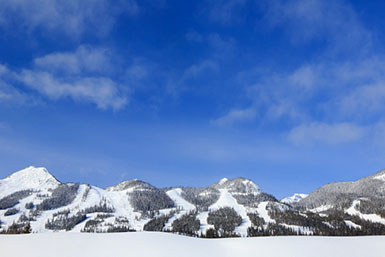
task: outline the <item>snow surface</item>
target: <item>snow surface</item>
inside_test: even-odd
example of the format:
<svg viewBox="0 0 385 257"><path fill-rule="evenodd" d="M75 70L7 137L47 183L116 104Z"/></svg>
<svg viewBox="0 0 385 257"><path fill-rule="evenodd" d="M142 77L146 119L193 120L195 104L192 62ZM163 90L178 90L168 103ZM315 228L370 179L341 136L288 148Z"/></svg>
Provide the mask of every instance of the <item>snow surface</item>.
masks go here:
<svg viewBox="0 0 385 257"><path fill-rule="evenodd" d="M242 217L242 221L241 225L236 228L235 231L237 233L244 237L248 236L247 235L247 228L251 226L251 222L247 214L246 208L242 205L240 205L232 195L232 194L227 191L227 189L219 189L220 192L220 196L217 202L216 202L208 208L211 211L224 207L229 207L234 208L235 211Z"/></svg>
<svg viewBox="0 0 385 257"><path fill-rule="evenodd" d="M291 204L296 203L305 198L309 195L307 194L301 194L297 193L293 195L282 199L281 202L288 204Z"/></svg>
<svg viewBox="0 0 385 257"><path fill-rule="evenodd" d="M71 233L52 233L21 235L0 235L1 257L11 257L15 256L22 257L82 257L86 256L99 257L111 256L118 257L129 256L144 257L177 257L218 256L223 257L246 256L277 257L285 257L289 256L302 257L384 257L385 236L357 237L305 237L301 236L240 238L214 239L201 239L188 237L167 233L146 232L95 234L69 232Z"/></svg>
<svg viewBox="0 0 385 257"><path fill-rule="evenodd" d="M226 178L222 178L218 183L214 185L215 188L220 189L227 189L231 194L236 195L248 195L250 194L257 195L261 193L261 189L255 183L250 180L243 178L242 179L241 177L230 180Z"/></svg>
<svg viewBox="0 0 385 257"><path fill-rule="evenodd" d="M346 225L350 227L355 228L361 229L361 226L356 224L351 221L347 220L344 221Z"/></svg>
<svg viewBox="0 0 385 257"><path fill-rule="evenodd" d="M181 188L175 188L177 189L172 189L166 192L166 193L175 203L175 205L183 210L187 211L191 211L196 209L196 207L192 204L184 199L182 196L183 191L182 190Z"/></svg>
<svg viewBox="0 0 385 257"><path fill-rule="evenodd" d="M260 217L264 219L266 223L276 223L276 221L270 217L268 213L267 206L269 202L265 201L260 203L257 208L257 211Z"/></svg>
<svg viewBox="0 0 385 257"><path fill-rule="evenodd" d="M323 212L328 210L334 207L331 205L321 205L321 206L311 209L308 210L308 211L316 213Z"/></svg>
<svg viewBox="0 0 385 257"><path fill-rule="evenodd" d="M196 207L182 197L183 190L180 188L176 188L168 191L166 193L174 202L176 206L180 211L170 218L165 225L164 230L172 230L172 223L176 220L180 218L184 215L196 209Z"/></svg>
<svg viewBox="0 0 385 257"><path fill-rule="evenodd" d="M218 184L221 185L228 181L230 179L226 178L223 178L219 180Z"/></svg>
<svg viewBox="0 0 385 257"><path fill-rule="evenodd" d="M373 178L375 179L385 181L385 173L380 175L379 175Z"/></svg>
<svg viewBox="0 0 385 257"><path fill-rule="evenodd" d="M385 224L385 219L380 216L381 215L373 214L364 214L357 210L356 207L356 206L360 204L360 200L354 200L351 206L345 212L349 214L350 215L356 215L360 217L362 219L367 220L372 222L376 222L380 223Z"/></svg>
<svg viewBox="0 0 385 257"><path fill-rule="evenodd" d="M35 221L31 221L32 232L53 232L45 228L45 224L48 219L52 219L52 214L66 210L70 210L74 213L99 204L104 201L108 206L114 207L115 211L110 219L106 219L104 223L113 223L114 217L123 217L127 218L132 228L138 230L142 230L144 225L149 219L144 218L140 219L141 213L135 212L130 203L128 193L135 189L131 188L120 191L109 191L93 186L81 184L74 200L68 205L51 210L47 210L41 213ZM44 168L36 168L32 166L14 173L8 177L0 181L0 199L4 196L21 190L32 189L34 192L29 196L21 200L15 207L20 210L17 214L9 216L4 216L5 210L0 210L0 214L3 228L11 224L16 220L18 220L21 215L30 212L25 207L25 203L33 202L36 206L46 198L38 195L52 195L52 190L61 184ZM82 230L85 225L85 221L73 228L73 231L78 232ZM98 214L87 214L88 219L93 218Z"/></svg>
<svg viewBox="0 0 385 257"><path fill-rule="evenodd" d="M4 179L0 180L0 199L15 192L23 190L33 190L37 188L41 190L53 188L59 185L61 183L55 179L45 168L41 167L38 168L31 166L24 169L14 173Z"/></svg>
<svg viewBox="0 0 385 257"><path fill-rule="evenodd" d="M252 194L256 195L261 193L261 189L253 182L247 179L245 179L245 180L241 182L244 184L246 190L246 194Z"/></svg>

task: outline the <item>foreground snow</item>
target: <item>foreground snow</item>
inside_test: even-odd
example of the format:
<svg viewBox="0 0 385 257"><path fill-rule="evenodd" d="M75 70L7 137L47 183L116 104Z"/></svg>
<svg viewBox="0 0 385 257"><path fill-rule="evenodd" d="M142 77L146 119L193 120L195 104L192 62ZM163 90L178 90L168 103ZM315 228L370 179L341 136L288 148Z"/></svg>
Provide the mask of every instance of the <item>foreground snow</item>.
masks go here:
<svg viewBox="0 0 385 257"><path fill-rule="evenodd" d="M299 237L295 236L287 237L232 238L228 239L199 239L165 233L144 232L132 233L92 234L71 232L73 233L52 233L21 235L0 235L0 248L2 257L16 256L21 257L57 257L112 256L116 257L125 256L167 257L226 256L250 256L273 257L289 256L302 257L342 257L346 256L353 257L360 257L364 256L371 257L384 257L383 246L385 242L385 236L355 237Z"/></svg>

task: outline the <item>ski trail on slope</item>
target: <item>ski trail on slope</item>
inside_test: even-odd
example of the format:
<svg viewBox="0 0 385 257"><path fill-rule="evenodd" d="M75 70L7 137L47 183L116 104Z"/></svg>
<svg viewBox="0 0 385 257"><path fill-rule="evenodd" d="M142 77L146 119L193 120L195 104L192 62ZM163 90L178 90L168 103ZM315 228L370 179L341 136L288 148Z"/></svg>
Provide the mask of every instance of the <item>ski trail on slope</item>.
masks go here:
<svg viewBox="0 0 385 257"><path fill-rule="evenodd" d="M257 211L260 217L262 217L265 221L267 223L276 223L276 221L270 217L268 213L267 206L268 202L266 201L264 202L259 203L258 208L257 206Z"/></svg>
<svg viewBox="0 0 385 257"><path fill-rule="evenodd" d="M357 210L355 207L360 204L360 200L354 200L352 204L345 212L348 214L353 216L356 215L365 220L371 221L372 222L376 222L380 223L385 224L385 219L380 216L376 214L364 214Z"/></svg>
<svg viewBox="0 0 385 257"><path fill-rule="evenodd" d="M182 197L182 192L183 192L181 188L177 188L167 191L166 193L174 202L177 207L177 208L181 209L181 210L166 222L164 229L167 230L172 230L172 223L176 220L180 218L184 215L196 209L194 205L187 201Z"/></svg>
<svg viewBox="0 0 385 257"><path fill-rule="evenodd" d="M240 226L236 227L234 231L243 237L247 236L247 231L248 227L251 227L251 222L247 214L246 208L238 203L234 197L226 190L228 189L219 189L220 193L220 196L217 202L210 206L209 209L211 211L216 210L223 207L230 207L234 209L242 218L242 222ZM206 222L207 224L207 219Z"/></svg>

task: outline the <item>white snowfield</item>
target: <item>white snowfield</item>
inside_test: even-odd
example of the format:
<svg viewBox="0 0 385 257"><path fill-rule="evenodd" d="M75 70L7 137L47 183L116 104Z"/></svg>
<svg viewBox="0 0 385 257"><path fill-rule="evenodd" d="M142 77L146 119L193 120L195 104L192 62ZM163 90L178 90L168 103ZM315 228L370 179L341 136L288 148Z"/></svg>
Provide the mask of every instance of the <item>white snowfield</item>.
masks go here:
<svg viewBox="0 0 385 257"><path fill-rule="evenodd" d="M301 194L297 193L291 196L287 197L286 197L281 200L281 202L285 203L290 204L296 203L305 198L309 195L307 194Z"/></svg>
<svg viewBox="0 0 385 257"><path fill-rule="evenodd" d="M215 239L201 239L188 237L167 233L145 232L94 234L70 232L72 233L51 233L20 235L0 235L1 257L82 257L86 256L99 257L111 256L116 257L130 256L141 257L188 257L207 256L214 257L218 256L223 257L250 256L267 257L384 257L385 236L351 237L301 237L295 236L275 237L239 238Z"/></svg>

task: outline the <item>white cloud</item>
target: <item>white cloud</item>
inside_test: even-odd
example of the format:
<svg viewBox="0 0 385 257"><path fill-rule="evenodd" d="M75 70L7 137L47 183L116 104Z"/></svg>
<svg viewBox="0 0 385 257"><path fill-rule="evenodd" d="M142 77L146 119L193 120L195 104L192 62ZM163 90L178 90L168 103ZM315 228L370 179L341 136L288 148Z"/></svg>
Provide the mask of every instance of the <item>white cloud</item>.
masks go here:
<svg viewBox="0 0 385 257"><path fill-rule="evenodd" d="M61 98L69 97L76 101L83 102L88 102L95 103L98 108L105 109L111 108L115 110L123 108L127 103L128 99L119 92L118 86L115 82L108 78L100 77L87 77L75 79L61 79L53 77L53 75L47 72L41 71L24 70L19 75L19 80L29 87L36 90L41 94L53 100L57 100Z"/></svg>
<svg viewBox="0 0 385 257"><path fill-rule="evenodd" d="M17 102L25 102L34 98L32 93L36 91L40 95L51 100L57 100L65 98L78 102L95 104L99 109L109 109L118 110L124 108L129 101L128 96L132 87L123 86L119 75L114 74L109 70L118 70L113 68L113 61L115 58L106 50L81 46L73 52L55 53L40 57L35 59L32 68L19 70L10 70L3 65L0 65L0 101ZM26 93L21 88L29 88L30 93ZM18 85L19 89L14 85Z"/></svg>
<svg viewBox="0 0 385 257"><path fill-rule="evenodd" d="M190 79L196 78L196 77L201 75L203 73L208 71L217 69L217 65L215 61L208 59L209 60L205 60L198 64L194 64L185 69L181 79L183 81Z"/></svg>
<svg viewBox="0 0 385 257"><path fill-rule="evenodd" d="M377 115L380 113L382 113L385 107L385 78L381 83L370 85L366 85L359 87L345 95L340 98L339 101L336 101L336 105L339 107L339 111L343 114L347 116L355 116L358 118L362 118L370 116L374 114Z"/></svg>
<svg viewBox="0 0 385 257"><path fill-rule="evenodd" d="M348 3L339 0L335 1L311 0L295 0L291 1L273 0L268 0L264 2L266 6L266 20L273 26L282 25L287 31L290 38L297 43L302 43L318 39L323 40L327 39L327 43L329 43L332 48L345 51L357 46L365 47L371 44L371 35L367 29L360 23L354 9Z"/></svg>
<svg viewBox="0 0 385 257"><path fill-rule="evenodd" d="M64 52L52 53L39 58L34 59L34 63L35 67L39 69L49 71L54 73L67 74L78 74L92 72L106 72L110 70L112 65L112 58L111 54L108 50L104 49L87 47L88 46L80 46L73 52Z"/></svg>
<svg viewBox="0 0 385 257"><path fill-rule="evenodd" d="M220 34L212 33L208 35L199 39L204 41L210 49L209 54L206 58L185 68L180 75L175 78L171 79L167 86L167 92L172 95L175 96L189 88L194 88L191 86L191 82L198 78L209 75L220 70L221 63L226 63L223 61L231 58L234 52L235 46L235 42L233 38L224 38L219 35ZM190 40L196 40L195 38Z"/></svg>
<svg viewBox="0 0 385 257"><path fill-rule="evenodd" d="M311 123L298 126L292 129L288 135L288 139L292 142L296 144L311 144L315 143L332 144L337 144L353 142L359 140L364 134L365 128L348 123L338 123L334 124L318 123Z"/></svg>
<svg viewBox="0 0 385 257"><path fill-rule="evenodd" d="M176 80L170 81L167 87L167 92L172 95L175 96L177 95L181 92L187 89L188 87L189 82L201 76L203 76L213 71L214 71L218 70L218 66L216 61L217 60L208 58L199 63L190 65L190 66L183 70L183 72L181 76Z"/></svg>
<svg viewBox="0 0 385 257"><path fill-rule="evenodd" d="M131 81L136 81L141 80L147 77L148 75L148 70L146 66L142 64L136 63L131 65L126 69L125 76Z"/></svg>
<svg viewBox="0 0 385 257"><path fill-rule="evenodd" d="M0 102L24 102L25 97L23 93L20 92L20 91L1 80L0 81Z"/></svg>
<svg viewBox="0 0 385 257"><path fill-rule="evenodd" d="M315 94L319 89L323 82L319 67L314 67L310 65L306 65L298 68L291 72L286 73L284 72L280 73L264 70L253 69L249 71L240 73L238 83L241 83L245 89L245 97L252 101L249 108L259 109L259 115L253 118L259 117L268 121L276 121L283 118L296 122L305 120L308 116L307 109L303 107L312 100ZM314 105L314 101L310 104Z"/></svg>
<svg viewBox="0 0 385 257"><path fill-rule="evenodd" d="M301 67L295 71L294 70L293 74L289 75L288 80L293 84L301 87L305 90L310 90L315 84L318 78L317 77L317 71L313 70L315 68L308 65Z"/></svg>
<svg viewBox="0 0 385 257"><path fill-rule="evenodd" d="M339 59L333 60L319 58L318 62L303 65L289 72L280 72L263 69L254 69L240 73L238 81L244 87L246 100L253 102L249 105L255 107L260 111L258 117L268 121L277 121L283 119L289 119L293 125L307 122L331 120L335 122L350 122L361 123L369 120L376 122L384 117L385 99L385 57L377 54L376 58L370 55L350 60Z"/></svg>
<svg viewBox="0 0 385 257"><path fill-rule="evenodd" d="M240 122L247 122L255 119L255 118L257 114L256 110L253 106L249 108L245 109L235 109L230 111L225 115L224 116L219 118L212 121L213 124L220 126L230 126Z"/></svg>
<svg viewBox="0 0 385 257"><path fill-rule="evenodd" d="M0 103L24 103L28 100L32 100L29 97L20 90L10 85L7 81L7 78L13 73L4 65L0 64Z"/></svg>
<svg viewBox="0 0 385 257"><path fill-rule="evenodd" d="M231 24L235 22L235 21L239 21L241 17L240 15L241 11L244 7L244 6L247 2L247 0L216 0L212 2L210 6L209 17L212 21L217 22L223 24Z"/></svg>
<svg viewBox="0 0 385 257"><path fill-rule="evenodd" d="M2 0L0 3L0 26L6 27L12 29L18 27L32 31L38 29L42 29L48 32L54 32L60 34L64 33L71 37L79 37L85 32L89 32L98 35L106 35L109 31L114 23L117 15L124 13L131 15L136 15L139 10L138 3L134 0L123 1L97 0L84 0L80 1L76 0Z"/></svg>

